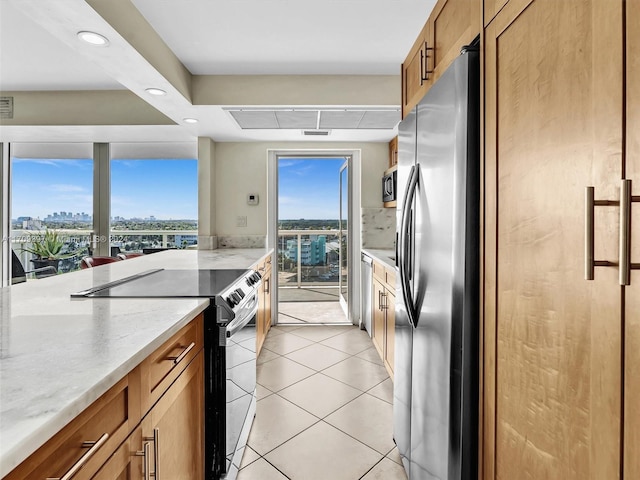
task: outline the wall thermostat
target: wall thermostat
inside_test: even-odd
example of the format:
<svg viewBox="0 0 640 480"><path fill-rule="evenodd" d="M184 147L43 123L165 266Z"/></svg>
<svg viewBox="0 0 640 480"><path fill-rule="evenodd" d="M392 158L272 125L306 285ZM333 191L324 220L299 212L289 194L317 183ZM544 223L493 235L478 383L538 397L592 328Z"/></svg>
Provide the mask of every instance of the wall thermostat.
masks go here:
<svg viewBox="0 0 640 480"><path fill-rule="evenodd" d="M248 194L247 197L247 204L250 205L258 205L259 201L259 197L258 194Z"/></svg>

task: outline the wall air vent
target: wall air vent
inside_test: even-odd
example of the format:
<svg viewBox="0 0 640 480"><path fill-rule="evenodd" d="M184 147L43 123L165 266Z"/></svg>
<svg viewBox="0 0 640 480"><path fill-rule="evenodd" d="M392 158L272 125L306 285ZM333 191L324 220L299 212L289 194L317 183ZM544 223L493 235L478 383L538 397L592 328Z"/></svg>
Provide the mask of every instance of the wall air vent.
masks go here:
<svg viewBox="0 0 640 480"><path fill-rule="evenodd" d="M327 130L303 130L303 135L308 136L328 136L330 132Z"/></svg>
<svg viewBox="0 0 640 480"><path fill-rule="evenodd" d="M5 119L13 119L13 96L0 96L0 118Z"/></svg>

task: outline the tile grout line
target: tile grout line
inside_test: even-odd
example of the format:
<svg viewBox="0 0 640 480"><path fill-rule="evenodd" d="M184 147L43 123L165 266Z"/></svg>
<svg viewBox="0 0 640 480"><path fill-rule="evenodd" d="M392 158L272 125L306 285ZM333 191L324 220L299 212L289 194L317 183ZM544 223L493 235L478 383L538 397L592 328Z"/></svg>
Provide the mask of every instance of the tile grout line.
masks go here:
<svg viewBox="0 0 640 480"><path fill-rule="evenodd" d="M288 332L282 332L281 334L289 333L297 337L310 341L310 344L283 354L267 349L277 357L261 364L266 364L281 357L313 371L313 373L276 391L270 389L261 384L263 388L269 392L265 397L274 395L307 413L318 420L262 455L249 446L257 455L274 468L287 479L292 480L288 476L264 457L271 453L299 435L322 422L326 425L335 429L381 456L381 458L376 462L359 478L362 479L394 451L395 446L385 453L381 452L325 420L330 416L366 394L372 398L393 405L393 403L368 392L390 379L388 375L382 380L364 390L339 379L331 377L324 371L354 357L378 367L384 367L378 363L358 356L370 348L374 347L373 345L355 353L346 352L337 348L321 343L324 341L349 333L352 329L329 336L320 340L313 340L303 336L295 334L295 330L313 324L308 323ZM358 395L330 412L321 417L309 411L303 407L284 397L278 393L284 390L312 377L318 374L359 391ZM287 356L304 349L318 344L346 355L347 357L320 370L316 369ZM258 459L243 467L243 469L257 461ZM337 324L326 324L326 326L333 326ZM390 459L393 463L397 465L395 461Z"/></svg>

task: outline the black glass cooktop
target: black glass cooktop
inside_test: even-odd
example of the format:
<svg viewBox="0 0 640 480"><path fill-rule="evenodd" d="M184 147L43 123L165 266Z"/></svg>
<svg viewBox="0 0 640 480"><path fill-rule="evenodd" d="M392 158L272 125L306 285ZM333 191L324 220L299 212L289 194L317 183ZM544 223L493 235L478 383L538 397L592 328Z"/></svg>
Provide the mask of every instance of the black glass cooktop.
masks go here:
<svg viewBox="0 0 640 480"><path fill-rule="evenodd" d="M177 297L181 298L204 297L212 298L222 292L249 270L232 269L222 270L218 269L212 270L174 270L162 269L140 273L141 274L73 294L72 297L109 298Z"/></svg>

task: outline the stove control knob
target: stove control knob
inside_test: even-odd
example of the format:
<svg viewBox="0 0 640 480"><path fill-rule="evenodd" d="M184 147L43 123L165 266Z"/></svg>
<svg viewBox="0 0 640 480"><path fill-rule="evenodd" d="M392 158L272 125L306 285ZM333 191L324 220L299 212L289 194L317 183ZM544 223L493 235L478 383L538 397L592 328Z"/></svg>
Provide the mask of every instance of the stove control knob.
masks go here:
<svg viewBox="0 0 640 480"><path fill-rule="evenodd" d="M241 299L245 297L245 295L243 291L241 291L243 290L239 288L235 290L235 293L237 293Z"/></svg>
<svg viewBox="0 0 640 480"><path fill-rule="evenodd" d="M235 290L231 295L231 296L234 300L234 305L238 305L242 299L242 298Z"/></svg>
<svg viewBox="0 0 640 480"><path fill-rule="evenodd" d="M225 299L228 304L232 307L234 307L236 305L235 301L232 297L231 295Z"/></svg>

